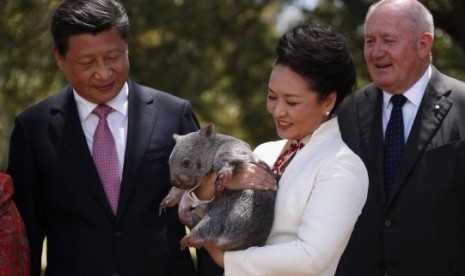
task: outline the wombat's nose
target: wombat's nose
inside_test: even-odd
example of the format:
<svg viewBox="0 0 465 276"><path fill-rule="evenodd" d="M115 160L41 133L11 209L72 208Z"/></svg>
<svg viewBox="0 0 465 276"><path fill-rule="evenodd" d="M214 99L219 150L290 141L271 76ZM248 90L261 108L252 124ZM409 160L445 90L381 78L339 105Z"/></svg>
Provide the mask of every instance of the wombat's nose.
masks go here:
<svg viewBox="0 0 465 276"><path fill-rule="evenodd" d="M180 183L178 183L180 182L173 178L170 180L172 185L176 187L178 187L182 184Z"/></svg>
<svg viewBox="0 0 465 276"><path fill-rule="evenodd" d="M189 188L189 178L183 175L178 175L171 178L171 184L176 187L181 189L185 189Z"/></svg>

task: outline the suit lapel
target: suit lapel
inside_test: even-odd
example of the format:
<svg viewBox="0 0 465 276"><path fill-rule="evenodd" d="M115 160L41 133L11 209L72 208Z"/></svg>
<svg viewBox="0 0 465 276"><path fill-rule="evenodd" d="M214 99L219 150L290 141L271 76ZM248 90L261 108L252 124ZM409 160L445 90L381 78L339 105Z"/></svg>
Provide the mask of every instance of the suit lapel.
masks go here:
<svg viewBox="0 0 465 276"><path fill-rule="evenodd" d="M433 69L433 75L428 85L416 116L409 136L407 142L405 151L400 165L400 169L392 190L392 195L387 205L389 205L413 168L419 156L423 153L431 139L438 129L451 107L452 103L447 97L448 93L450 93L450 89L439 72L435 69Z"/></svg>
<svg viewBox="0 0 465 276"><path fill-rule="evenodd" d="M55 105L50 109L51 118L50 139L57 148L57 152L63 151L68 163L70 164L71 171L74 172L77 179L81 179L79 182L87 186L95 200L99 203L109 216L113 218L113 214L107 201L105 193L101 184L90 152L83 132L76 105L72 92L72 88L69 86L57 95Z"/></svg>
<svg viewBox="0 0 465 276"><path fill-rule="evenodd" d="M374 86L371 86L362 92L363 94L358 97L357 106L357 115L361 133L363 150L361 151L365 156L361 157L366 160L365 165L367 166L368 172L373 172L369 175L371 184L370 185L371 193L375 193L380 200L376 201L383 205L385 201L384 182L384 172L383 168L384 160L383 153L384 143L382 125L382 103L383 99L381 90Z"/></svg>
<svg viewBox="0 0 465 276"><path fill-rule="evenodd" d="M357 111L358 121L360 125L360 129L363 142L364 146L372 144L372 139L375 133L377 134L381 131L382 135L382 129L378 122L381 122L381 112L380 112L382 105L382 92L374 86L372 86L360 93L364 93L358 98L357 105Z"/></svg>
<svg viewBox="0 0 465 276"><path fill-rule="evenodd" d="M117 221L120 219L126 208L130 197L133 191L140 168L153 131L157 115L156 109L155 109L153 97L146 93L134 83L129 80L128 126L126 147L120 198L117 217Z"/></svg>

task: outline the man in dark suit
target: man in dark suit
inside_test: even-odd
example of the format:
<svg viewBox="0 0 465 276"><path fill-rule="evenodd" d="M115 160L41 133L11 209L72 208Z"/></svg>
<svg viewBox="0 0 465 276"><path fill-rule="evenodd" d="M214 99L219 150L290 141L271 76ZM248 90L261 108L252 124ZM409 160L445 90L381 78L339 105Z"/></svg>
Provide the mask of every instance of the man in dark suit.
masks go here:
<svg viewBox="0 0 465 276"><path fill-rule="evenodd" d="M431 51L434 39L434 28L432 15L420 2L413 0L384 0L372 5L366 16L364 53L367 66L373 83L363 88L345 101L338 114L343 140L364 160L369 173L370 183L367 201L338 267L336 275L359 276L429 276L465 275L465 84L442 74L431 64ZM401 99L398 105L394 99Z"/></svg>
<svg viewBox="0 0 465 276"><path fill-rule="evenodd" d="M26 224L30 244L33 275L39 275L43 240L47 237L47 262L46 275L126 275L130 276L143 275L195 275L194 265L188 250L181 251L179 243L186 231L179 222L175 208L158 215L158 205L170 189L168 159L174 144L173 133L184 134L198 129L198 123L189 102L163 92L139 85L129 80L128 42L129 24L126 12L121 4L112 0L66 0L57 9L52 18L51 29L54 41L54 56L70 84L55 95L26 110L16 118L15 126L11 139L8 171L15 181L15 200ZM199 266L200 275L221 275L220 271L204 265L212 262L202 259ZM106 118L99 118L96 113L100 107L110 112ZM97 159L98 151L104 159ZM112 182L107 182L107 175Z"/></svg>

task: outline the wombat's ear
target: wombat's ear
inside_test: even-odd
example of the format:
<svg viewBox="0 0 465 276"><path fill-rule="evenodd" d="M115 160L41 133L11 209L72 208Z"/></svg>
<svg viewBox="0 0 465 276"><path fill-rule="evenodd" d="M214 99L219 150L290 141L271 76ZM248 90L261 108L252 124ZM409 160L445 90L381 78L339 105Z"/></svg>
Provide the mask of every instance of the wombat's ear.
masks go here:
<svg viewBox="0 0 465 276"><path fill-rule="evenodd" d="M173 134L173 137L176 142L179 140L180 135L176 134Z"/></svg>
<svg viewBox="0 0 465 276"><path fill-rule="evenodd" d="M209 124L200 129L200 134L206 136L208 138L213 137L216 133L214 124Z"/></svg>

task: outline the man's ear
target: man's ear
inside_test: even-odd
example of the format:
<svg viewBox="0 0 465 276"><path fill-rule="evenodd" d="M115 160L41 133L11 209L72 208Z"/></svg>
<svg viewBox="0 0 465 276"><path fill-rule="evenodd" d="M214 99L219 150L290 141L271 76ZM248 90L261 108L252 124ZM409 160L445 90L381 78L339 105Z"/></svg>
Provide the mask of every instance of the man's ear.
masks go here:
<svg viewBox="0 0 465 276"><path fill-rule="evenodd" d="M431 55L432 47L433 49L434 38L432 34L428 32L425 32L422 36L419 42L419 47L418 52L421 58L424 58Z"/></svg>
<svg viewBox="0 0 465 276"><path fill-rule="evenodd" d="M60 54L56 47L52 47L52 52L53 52L57 65L62 71L64 66L65 60L64 56Z"/></svg>

